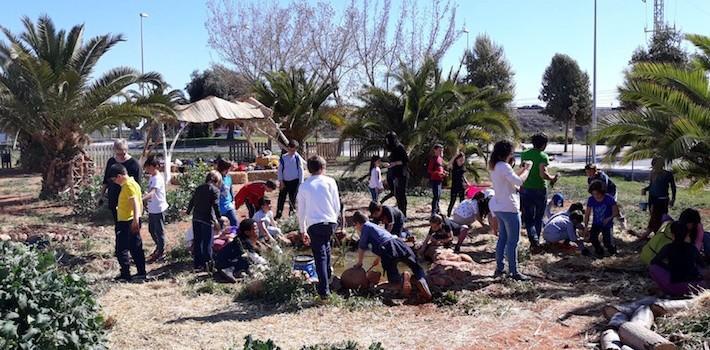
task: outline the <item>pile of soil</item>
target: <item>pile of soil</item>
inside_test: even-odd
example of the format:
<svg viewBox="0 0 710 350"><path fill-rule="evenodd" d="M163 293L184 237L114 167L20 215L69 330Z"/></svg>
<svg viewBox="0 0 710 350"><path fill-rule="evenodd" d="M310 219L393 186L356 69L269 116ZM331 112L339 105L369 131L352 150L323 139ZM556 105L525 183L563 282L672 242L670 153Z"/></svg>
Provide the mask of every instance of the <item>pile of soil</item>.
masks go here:
<svg viewBox="0 0 710 350"><path fill-rule="evenodd" d="M51 241L60 242L69 241L88 236L88 231L86 228L79 226L66 227L66 226L47 224L39 225L27 225L21 224L13 227L4 227L0 228L0 241L12 241L33 243L41 241Z"/></svg>

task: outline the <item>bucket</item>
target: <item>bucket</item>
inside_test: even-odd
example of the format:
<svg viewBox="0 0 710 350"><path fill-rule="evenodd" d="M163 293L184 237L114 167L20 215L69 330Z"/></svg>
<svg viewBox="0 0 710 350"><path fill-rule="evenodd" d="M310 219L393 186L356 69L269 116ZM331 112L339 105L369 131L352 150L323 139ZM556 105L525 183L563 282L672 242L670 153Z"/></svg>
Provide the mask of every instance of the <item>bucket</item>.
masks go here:
<svg viewBox="0 0 710 350"><path fill-rule="evenodd" d="M641 202L639 203L639 207L642 211L646 211L648 208L648 202Z"/></svg>
<svg viewBox="0 0 710 350"><path fill-rule="evenodd" d="M303 271L309 276L309 281L313 282L317 282L318 278L315 269L315 265L313 256L309 255L298 255L293 258L293 267L294 271Z"/></svg>

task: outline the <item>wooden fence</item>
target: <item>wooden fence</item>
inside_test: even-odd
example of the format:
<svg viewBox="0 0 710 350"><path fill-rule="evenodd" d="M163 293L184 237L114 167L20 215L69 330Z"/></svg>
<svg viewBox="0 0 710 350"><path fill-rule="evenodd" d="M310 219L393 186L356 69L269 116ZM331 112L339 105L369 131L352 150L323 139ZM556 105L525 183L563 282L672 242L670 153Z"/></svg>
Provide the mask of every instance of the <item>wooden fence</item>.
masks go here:
<svg viewBox="0 0 710 350"><path fill-rule="evenodd" d="M251 162L255 160L254 154L250 144L244 140L234 140L229 146L229 160L233 161L242 162ZM266 142L255 142L254 145L256 149L257 154L261 154L265 150L272 150L272 143L270 139Z"/></svg>
<svg viewBox="0 0 710 350"><path fill-rule="evenodd" d="M107 144L92 144L85 147L84 150L89 157L93 162L98 169L102 169L106 164L110 158L114 156L113 143Z"/></svg>

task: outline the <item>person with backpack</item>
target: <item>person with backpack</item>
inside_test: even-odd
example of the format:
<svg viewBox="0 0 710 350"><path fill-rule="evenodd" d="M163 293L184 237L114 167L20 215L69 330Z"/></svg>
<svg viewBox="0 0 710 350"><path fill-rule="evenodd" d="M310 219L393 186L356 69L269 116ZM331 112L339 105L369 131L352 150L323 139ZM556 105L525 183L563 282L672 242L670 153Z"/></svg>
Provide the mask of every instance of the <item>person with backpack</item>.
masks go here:
<svg viewBox="0 0 710 350"><path fill-rule="evenodd" d="M276 216L273 218L278 221L282 216L287 194L289 198L289 216L293 215L296 210L296 200L300 184L303 183L304 178L303 165L304 160L297 152L299 145L298 141L290 140L287 147L287 152L280 157L278 165L277 173L279 184L279 192Z"/></svg>
<svg viewBox="0 0 710 350"><path fill-rule="evenodd" d="M442 184L447 174L443 165L443 146L440 144L435 144L433 148L433 154L427 165L427 172L429 176L430 184L432 191L431 214L438 214L440 211L439 207L440 197L441 199Z"/></svg>

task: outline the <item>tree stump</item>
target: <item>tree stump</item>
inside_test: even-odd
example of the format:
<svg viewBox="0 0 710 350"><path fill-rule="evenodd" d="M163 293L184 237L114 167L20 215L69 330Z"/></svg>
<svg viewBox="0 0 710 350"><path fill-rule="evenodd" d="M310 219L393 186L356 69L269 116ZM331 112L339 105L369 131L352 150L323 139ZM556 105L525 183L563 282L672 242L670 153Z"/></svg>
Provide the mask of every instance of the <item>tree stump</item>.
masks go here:
<svg viewBox="0 0 710 350"><path fill-rule="evenodd" d="M651 329L654 323L654 315L649 306L641 306L634 312L632 316L630 321L637 323L643 326L644 328Z"/></svg>
<svg viewBox="0 0 710 350"><path fill-rule="evenodd" d="M620 338L618 334L614 329L608 329L601 333L600 342L601 350L621 350L622 342L621 344Z"/></svg>
<svg viewBox="0 0 710 350"><path fill-rule="evenodd" d="M669 315L685 310L689 308L694 301L691 299L686 299L682 300L660 300L653 303L650 307L655 317Z"/></svg>
<svg viewBox="0 0 710 350"><path fill-rule="evenodd" d="M639 323L633 322L626 322L620 326L618 331L621 341L632 348L638 350L675 350L677 349L675 345L665 338L645 327Z"/></svg>

